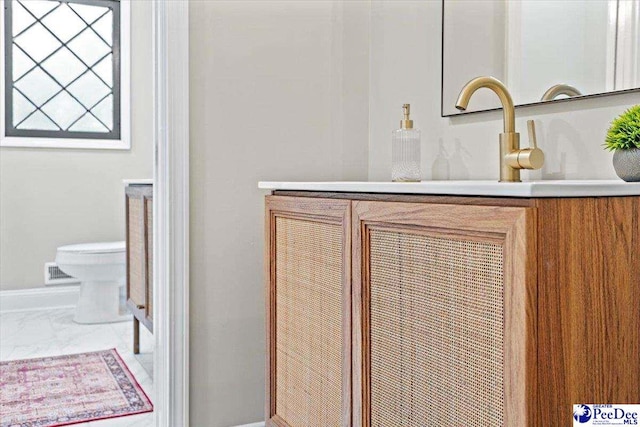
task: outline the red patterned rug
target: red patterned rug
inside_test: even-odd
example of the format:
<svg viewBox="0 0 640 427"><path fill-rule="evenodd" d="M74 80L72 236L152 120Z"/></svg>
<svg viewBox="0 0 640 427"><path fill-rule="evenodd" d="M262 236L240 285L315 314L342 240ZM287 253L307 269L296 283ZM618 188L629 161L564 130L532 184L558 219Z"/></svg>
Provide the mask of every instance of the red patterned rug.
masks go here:
<svg viewBox="0 0 640 427"><path fill-rule="evenodd" d="M115 349L96 352L34 359L0 362L0 427L45 427L62 426L84 422L149 412L153 411L153 405L133 376Z"/></svg>

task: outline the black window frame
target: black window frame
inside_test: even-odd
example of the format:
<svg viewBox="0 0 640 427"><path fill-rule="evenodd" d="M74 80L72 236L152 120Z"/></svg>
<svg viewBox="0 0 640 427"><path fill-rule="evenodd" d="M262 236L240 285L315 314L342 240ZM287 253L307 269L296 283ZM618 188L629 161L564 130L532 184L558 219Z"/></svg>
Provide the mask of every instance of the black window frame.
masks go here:
<svg viewBox="0 0 640 427"><path fill-rule="evenodd" d="M85 131L55 130L16 129L13 119L13 93L14 89L13 68L13 49L14 41L12 23L12 4L14 0L4 0L4 67L5 71L4 80L5 104L4 136L9 137L66 139L121 140L121 38L121 23L120 0L46 0L61 4L40 18L35 18L37 23L62 4L77 4L106 7L112 10L113 21L112 53L113 57L113 83L111 93L113 97L113 113L112 130L108 132L89 132ZM36 65L58 84L64 88L69 86L72 82L66 85L62 84L40 66L49 56L40 61L33 60ZM36 111L40 111L58 126L56 122L49 117L41 110L42 106L53 99L58 93L40 106L36 106ZM97 64L93 64L77 78L89 72L93 72L92 68ZM67 91L86 110L82 117L89 111L86 107ZM55 34L54 36L59 42L66 46ZM43 23L42 25L53 34ZM81 32L87 31L86 27Z"/></svg>

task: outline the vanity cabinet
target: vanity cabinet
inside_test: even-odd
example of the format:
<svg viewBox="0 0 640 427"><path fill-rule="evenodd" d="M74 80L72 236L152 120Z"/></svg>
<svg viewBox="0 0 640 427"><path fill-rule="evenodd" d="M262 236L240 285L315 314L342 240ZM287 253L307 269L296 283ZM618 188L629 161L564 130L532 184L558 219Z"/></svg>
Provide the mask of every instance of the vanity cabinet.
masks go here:
<svg viewBox="0 0 640 427"><path fill-rule="evenodd" d="M326 193L278 191L266 200L267 336L267 425L296 427L309 426L385 427L390 426L572 426L573 403L640 403L640 266L634 253L640 248L640 197L548 198L505 198Z"/></svg>
<svg viewBox="0 0 640 427"><path fill-rule="evenodd" d="M126 221L126 242L127 254L126 291L127 305L133 316L133 343L134 355L139 353L140 324L144 325L149 331L153 332L153 185L127 185L125 191Z"/></svg>

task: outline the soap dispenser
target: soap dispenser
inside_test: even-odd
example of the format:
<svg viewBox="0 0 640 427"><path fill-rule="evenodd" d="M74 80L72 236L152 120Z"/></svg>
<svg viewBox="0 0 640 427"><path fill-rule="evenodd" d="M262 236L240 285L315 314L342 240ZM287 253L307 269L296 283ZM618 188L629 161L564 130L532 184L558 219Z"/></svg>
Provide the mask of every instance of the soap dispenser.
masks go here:
<svg viewBox="0 0 640 427"><path fill-rule="evenodd" d="M392 181L397 182L419 182L421 179L421 172L420 163L421 159L420 146L420 130L413 128L413 120L410 119L410 104L403 104L403 118L400 123L400 128L392 132Z"/></svg>

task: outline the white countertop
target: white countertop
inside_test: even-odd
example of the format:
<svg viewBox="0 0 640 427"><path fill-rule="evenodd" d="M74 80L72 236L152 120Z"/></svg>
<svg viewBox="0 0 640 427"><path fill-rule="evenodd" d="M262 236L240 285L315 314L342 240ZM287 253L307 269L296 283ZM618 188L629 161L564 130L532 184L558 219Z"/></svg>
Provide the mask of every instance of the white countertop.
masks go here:
<svg viewBox="0 0 640 427"><path fill-rule="evenodd" d="M508 197L592 197L640 195L640 183L628 183L621 180L583 180L531 181L516 183L502 183L495 181L479 181L424 181L416 183L371 182L259 182L259 188L266 190L281 190L327 192L380 193L454 195Z"/></svg>
<svg viewBox="0 0 640 427"><path fill-rule="evenodd" d="M123 179L122 181L125 186L136 185L153 185L153 179Z"/></svg>

